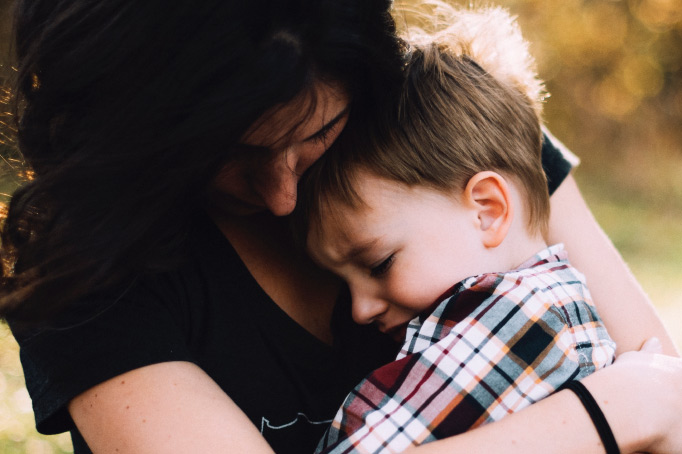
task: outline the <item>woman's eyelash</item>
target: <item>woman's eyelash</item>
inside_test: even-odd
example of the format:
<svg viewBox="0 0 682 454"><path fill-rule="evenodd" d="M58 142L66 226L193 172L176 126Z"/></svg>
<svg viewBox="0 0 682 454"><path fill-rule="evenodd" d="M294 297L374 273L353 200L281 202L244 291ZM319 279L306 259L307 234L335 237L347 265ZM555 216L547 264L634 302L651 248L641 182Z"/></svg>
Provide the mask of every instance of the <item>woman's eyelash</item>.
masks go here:
<svg viewBox="0 0 682 454"><path fill-rule="evenodd" d="M326 143L328 140L331 133L338 128L341 123L342 119L347 115L348 109L346 108L341 112L333 119L328 123L322 127L323 128L306 140L316 143Z"/></svg>
<svg viewBox="0 0 682 454"><path fill-rule="evenodd" d="M392 264L395 258L395 254L391 254L391 255L379 264L375 266L370 269L370 275L373 277L378 277L384 274L388 271Z"/></svg>
<svg viewBox="0 0 682 454"><path fill-rule="evenodd" d="M329 126L325 127L316 133L311 139L313 142L318 143L325 143L329 137L330 133L334 126L335 125L327 125Z"/></svg>

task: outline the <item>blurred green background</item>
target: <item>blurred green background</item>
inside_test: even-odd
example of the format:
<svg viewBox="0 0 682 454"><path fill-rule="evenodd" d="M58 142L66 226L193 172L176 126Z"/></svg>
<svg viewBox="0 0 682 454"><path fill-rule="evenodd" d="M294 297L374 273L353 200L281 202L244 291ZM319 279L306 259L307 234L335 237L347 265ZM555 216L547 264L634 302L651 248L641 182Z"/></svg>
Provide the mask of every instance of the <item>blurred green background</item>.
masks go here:
<svg viewBox="0 0 682 454"><path fill-rule="evenodd" d="M682 345L682 0L512 0L494 2L510 9L516 16L538 62L540 75L546 82L551 95L545 108L547 124L553 133L581 158L582 162L575 173L584 195L598 220L614 242L657 307L678 346ZM15 453L40 454L70 452L70 442L67 436L44 437L35 433L29 397L25 391L16 344L5 326L0 325L0 454ZM9 53L9 0L0 0L0 77L12 74L7 57ZM6 159L12 159L11 147L1 144L0 193L10 193L17 180L8 173ZM8 118L0 105L0 122L7 122Z"/></svg>

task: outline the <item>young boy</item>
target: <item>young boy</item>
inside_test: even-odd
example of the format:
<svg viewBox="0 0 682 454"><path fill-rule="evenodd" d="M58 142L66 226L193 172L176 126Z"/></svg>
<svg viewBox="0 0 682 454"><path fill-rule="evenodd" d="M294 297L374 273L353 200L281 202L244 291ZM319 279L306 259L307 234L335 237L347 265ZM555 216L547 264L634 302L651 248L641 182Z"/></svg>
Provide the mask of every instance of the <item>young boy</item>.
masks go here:
<svg viewBox="0 0 682 454"><path fill-rule="evenodd" d="M546 396L567 382L581 378L613 361L615 348L592 303L582 275L570 265L561 244L548 247L544 239L549 216L549 195L540 157L542 137L537 86L529 81L529 58L524 50L518 75L510 74L504 61L496 65L495 49L481 43L487 27L479 27L471 40L439 38L438 44L415 46L407 58L405 86L396 112L389 113L368 136L350 129L306 176L298 219L310 254L319 264L342 277L350 288L354 321L374 325L404 344L396 360L372 373L350 393L320 445L317 452L399 452L409 447L452 435L515 412ZM471 21L495 28L497 41L504 26L514 40L519 32L506 15L502 25L490 15L500 15L499 9L471 14ZM477 48L486 58L477 58Z"/></svg>

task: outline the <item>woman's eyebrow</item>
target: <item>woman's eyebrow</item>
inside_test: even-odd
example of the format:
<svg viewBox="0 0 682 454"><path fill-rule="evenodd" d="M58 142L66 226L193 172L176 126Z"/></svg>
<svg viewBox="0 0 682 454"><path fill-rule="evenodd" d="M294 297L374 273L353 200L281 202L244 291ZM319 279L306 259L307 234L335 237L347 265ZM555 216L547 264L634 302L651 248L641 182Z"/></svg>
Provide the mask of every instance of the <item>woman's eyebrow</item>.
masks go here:
<svg viewBox="0 0 682 454"><path fill-rule="evenodd" d="M253 145L239 142L235 144L234 144L233 148L237 148L243 151L255 152L259 152L261 153L265 152L269 152L272 150L271 149L265 146Z"/></svg>
<svg viewBox="0 0 682 454"><path fill-rule="evenodd" d="M317 131L304 139L303 138L303 142L312 140L328 131L334 127L340 120L348 114L349 110L349 106L347 106L336 115L336 116L323 126Z"/></svg>
<svg viewBox="0 0 682 454"><path fill-rule="evenodd" d="M347 115L349 111L349 107L347 106L336 115L336 116L314 133L304 139L303 142L311 141L331 130L337 123ZM247 143L239 142L234 146L245 151L269 152L273 149L267 146L246 144Z"/></svg>

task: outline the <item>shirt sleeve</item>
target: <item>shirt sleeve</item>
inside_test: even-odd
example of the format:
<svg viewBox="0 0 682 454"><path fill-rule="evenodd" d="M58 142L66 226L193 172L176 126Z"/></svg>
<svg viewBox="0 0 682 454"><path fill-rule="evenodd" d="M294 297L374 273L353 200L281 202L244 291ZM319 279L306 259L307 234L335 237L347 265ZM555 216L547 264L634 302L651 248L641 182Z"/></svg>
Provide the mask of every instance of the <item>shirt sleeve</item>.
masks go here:
<svg viewBox="0 0 682 454"><path fill-rule="evenodd" d="M13 330L20 345L20 356L25 376L27 388L32 399L37 429L44 434L54 434L72 430L75 426L67 410L69 401L89 388L128 371L152 364L169 361L191 361L182 327L178 324L178 308L169 302L167 298L142 285L138 285L108 303L96 304L97 309L87 317L53 326L29 333Z"/></svg>

